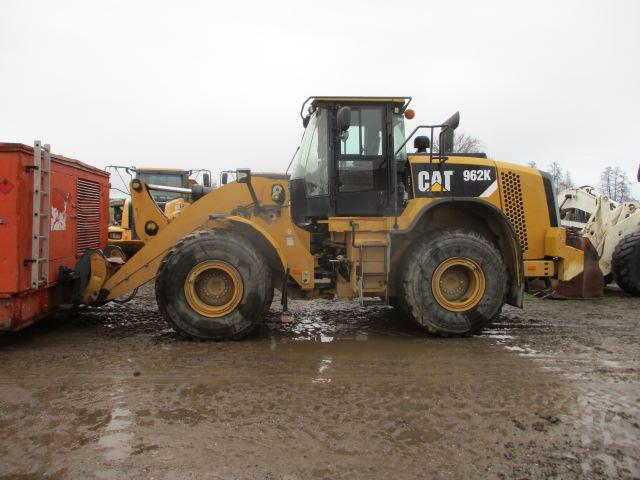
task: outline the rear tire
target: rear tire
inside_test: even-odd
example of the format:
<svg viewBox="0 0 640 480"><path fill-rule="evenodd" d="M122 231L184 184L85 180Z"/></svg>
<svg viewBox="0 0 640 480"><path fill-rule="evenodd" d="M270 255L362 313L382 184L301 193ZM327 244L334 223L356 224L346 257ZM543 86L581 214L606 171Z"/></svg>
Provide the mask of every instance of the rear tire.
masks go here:
<svg viewBox="0 0 640 480"><path fill-rule="evenodd" d="M160 267L156 282L156 298L160 310L172 327L187 338L203 340L219 340L238 339L248 335L262 319L267 304L272 294L272 276L265 259L252 244L240 236L225 230L197 231L185 237L166 255Z"/></svg>
<svg viewBox="0 0 640 480"><path fill-rule="evenodd" d="M615 247L612 257L612 272L617 283L626 293L635 296L640 296L640 232L626 235Z"/></svg>
<svg viewBox="0 0 640 480"><path fill-rule="evenodd" d="M483 237L475 233L455 230L457 231L439 232L418 240L409 248L400 265L399 280L399 300L403 309L417 324L433 333L444 335L451 334L463 334L479 332L487 323L499 313L505 302L507 274L501 255L494 245Z"/></svg>

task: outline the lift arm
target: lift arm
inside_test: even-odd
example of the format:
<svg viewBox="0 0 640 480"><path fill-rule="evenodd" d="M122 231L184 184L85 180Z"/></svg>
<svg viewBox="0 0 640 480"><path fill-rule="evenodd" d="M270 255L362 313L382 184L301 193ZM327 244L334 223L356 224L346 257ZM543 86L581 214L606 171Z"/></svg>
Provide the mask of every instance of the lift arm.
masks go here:
<svg viewBox="0 0 640 480"><path fill-rule="evenodd" d="M111 269L101 286L94 282L89 283L82 295L82 299L91 299L91 304L98 305L127 294L155 277L163 259L170 250L178 245L181 239L192 232L204 228L229 228L234 224L242 224L253 228L275 252L282 263L283 270L290 269L292 278L304 288L313 288L314 258L309 251L309 237L291 222L288 205L276 205L271 202L273 207L282 209L281 214L269 223L254 214L247 219L235 216L232 212L240 207L251 212L253 201L249 189L242 183L232 182L207 194L193 204L180 215L169 221L151 198L148 186L138 180L133 180L131 188L135 222L138 230L145 230L145 246L123 265ZM265 206L270 198L273 181L267 178L254 177L252 185Z"/></svg>

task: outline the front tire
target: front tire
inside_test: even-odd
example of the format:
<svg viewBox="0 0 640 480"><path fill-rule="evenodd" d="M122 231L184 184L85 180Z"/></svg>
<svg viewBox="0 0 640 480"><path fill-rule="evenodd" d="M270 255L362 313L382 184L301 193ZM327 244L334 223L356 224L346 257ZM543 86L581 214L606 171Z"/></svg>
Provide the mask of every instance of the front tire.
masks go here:
<svg viewBox="0 0 640 480"><path fill-rule="evenodd" d="M478 332L493 318L499 313L505 302L507 274L501 255L494 245L483 237L475 233L460 231L449 231L431 235L416 241L407 251L400 266L400 291L399 300L404 310L417 324L433 333L446 334L464 334Z"/></svg>
<svg viewBox="0 0 640 480"><path fill-rule="evenodd" d="M248 335L261 320L272 293L272 282L271 273L263 256L250 242L235 233L224 230L197 231L187 236L171 249L161 264L156 281L156 296L159 309L173 328L188 338L203 340L219 340L238 339Z"/></svg>
<svg viewBox="0 0 640 480"><path fill-rule="evenodd" d="M634 296L640 296L640 232L626 235L615 247L612 257L612 271L617 284L627 293Z"/></svg>

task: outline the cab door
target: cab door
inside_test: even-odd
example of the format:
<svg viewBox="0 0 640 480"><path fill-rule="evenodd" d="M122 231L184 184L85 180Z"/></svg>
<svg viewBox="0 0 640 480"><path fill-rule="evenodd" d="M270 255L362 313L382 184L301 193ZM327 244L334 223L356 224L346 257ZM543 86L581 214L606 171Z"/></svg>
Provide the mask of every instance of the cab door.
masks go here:
<svg viewBox="0 0 640 480"><path fill-rule="evenodd" d="M351 123L349 129L336 138L336 163L335 167L336 187L336 214L340 216L382 216L386 214L389 204L389 179L390 169L388 159L388 135L387 114L385 106L351 106Z"/></svg>

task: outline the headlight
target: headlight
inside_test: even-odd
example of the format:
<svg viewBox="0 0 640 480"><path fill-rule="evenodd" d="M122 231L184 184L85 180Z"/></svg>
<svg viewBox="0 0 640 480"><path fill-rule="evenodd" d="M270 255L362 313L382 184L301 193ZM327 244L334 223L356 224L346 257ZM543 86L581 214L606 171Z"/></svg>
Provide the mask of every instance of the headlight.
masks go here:
<svg viewBox="0 0 640 480"><path fill-rule="evenodd" d="M122 232L109 232L108 234L108 238L114 240L120 240L122 237Z"/></svg>
<svg viewBox="0 0 640 480"><path fill-rule="evenodd" d="M274 184L273 186L272 184L272 192L271 196L273 201L276 203L281 204L284 202L285 198L284 188L282 185L278 184Z"/></svg>

